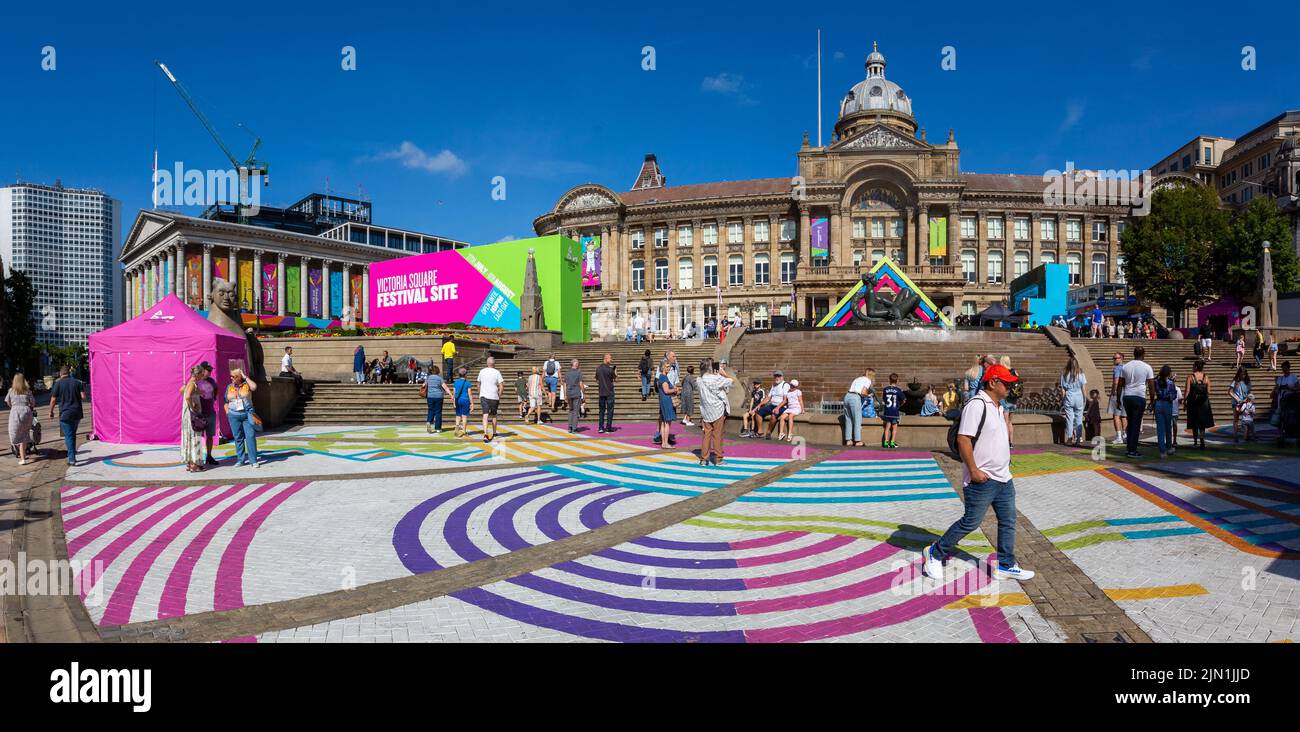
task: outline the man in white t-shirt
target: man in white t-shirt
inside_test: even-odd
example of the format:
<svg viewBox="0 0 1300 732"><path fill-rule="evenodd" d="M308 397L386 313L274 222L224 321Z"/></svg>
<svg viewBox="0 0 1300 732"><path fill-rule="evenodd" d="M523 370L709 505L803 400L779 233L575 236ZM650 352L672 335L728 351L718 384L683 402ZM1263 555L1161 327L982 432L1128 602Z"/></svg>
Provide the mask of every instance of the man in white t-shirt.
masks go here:
<svg viewBox="0 0 1300 732"><path fill-rule="evenodd" d="M934 579L943 580L943 563L965 537L978 529L991 504L997 518L997 565L991 573L995 579L1031 580L1035 572L1018 567L1014 554L1016 510L1014 488L1010 466L1010 442L1001 404L1019 378L1003 365L994 364L984 372L982 389L963 407L956 442L963 465L964 515L946 530L939 540L922 550L923 574Z"/></svg>
<svg viewBox="0 0 1300 732"><path fill-rule="evenodd" d="M1140 457L1137 447L1141 432L1142 419L1148 402L1154 403L1155 389L1155 376L1151 367L1144 361L1145 349L1139 346L1134 349L1134 358L1121 368L1119 379L1122 385L1122 404L1127 417L1127 457Z"/></svg>
<svg viewBox="0 0 1300 732"><path fill-rule="evenodd" d="M497 414L504 379L502 375L494 366L495 362L494 357L489 356L486 360L486 365L478 374L477 381L480 403L482 410L483 430L485 443L491 442L495 435L497 423ZM488 430L491 423L491 431Z"/></svg>
<svg viewBox="0 0 1300 732"><path fill-rule="evenodd" d="M638 312L634 315L632 323L635 334L636 341L639 345L643 340L645 336L645 318Z"/></svg>
<svg viewBox="0 0 1300 732"><path fill-rule="evenodd" d="M293 351L292 346L286 346L282 358L281 371L279 375L293 378L295 383L295 388L299 395L304 395L303 382L303 376L294 368L292 355Z"/></svg>
<svg viewBox="0 0 1300 732"><path fill-rule="evenodd" d="M770 439L772 431L775 429L783 410L781 408L790 389L789 384L785 382L783 372L778 370L773 373L773 383L768 393L767 403L760 407L756 415L762 431L762 438ZM771 419L770 423L766 420Z"/></svg>

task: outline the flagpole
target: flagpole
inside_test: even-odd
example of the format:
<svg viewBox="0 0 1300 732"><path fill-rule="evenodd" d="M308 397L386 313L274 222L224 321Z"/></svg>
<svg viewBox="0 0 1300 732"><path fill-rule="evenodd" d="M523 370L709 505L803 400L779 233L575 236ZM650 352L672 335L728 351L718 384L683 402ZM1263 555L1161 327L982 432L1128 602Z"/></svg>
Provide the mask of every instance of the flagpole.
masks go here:
<svg viewBox="0 0 1300 732"><path fill-rule="evenodd" d="M817 32L817 126L818 132L817 136L818 142L818 147L822 147L822 99L821 76L821 33L819 28Z"/></svg>

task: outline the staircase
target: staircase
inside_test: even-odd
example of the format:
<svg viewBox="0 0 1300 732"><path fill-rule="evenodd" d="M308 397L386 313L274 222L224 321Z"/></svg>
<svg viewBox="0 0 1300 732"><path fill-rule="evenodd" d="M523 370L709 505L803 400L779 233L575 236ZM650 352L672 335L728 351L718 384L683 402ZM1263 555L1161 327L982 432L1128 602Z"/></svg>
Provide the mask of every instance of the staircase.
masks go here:
<svg viewBox="0 0 1300 732"><path fill-rule="evenodd" d="M1131 360L1134 348L1139 345L1145 348L1145 360L1157 375L1163 365L1171 365L1178 384L1183 387L1195 360L1193 339L1174 340L1168 339L1142 340L1115 338L1097 339L1080 339L1076 341L1086 346L1096 366L1108 380L1113 370L1113 354L1122 353L1126 362ZM1211 384L1210 399L1216 422L1222 424L1231 420L1230 399L1227 392L1235 376L1235 343L1214 341L1214 360L1205 364L1205 373ZM1253 356L1249 349L1243 361L1252 382L1252 390L1255 395L1257 422L1267 421L1272 410L1268 397L1273 387L1274 379L1280 372L1269 372L1267 357L1262 369L1255 368ZM1103 394L1103 403L1107 400L1110 391L1109 380Z"/></svg>
<svg viewBox="0 0 1300 732"><path fill-rule="evenodd" d="M641 400L637 364L644 350L650 349L655 368L666 351L675 350L682 373L714 353L718 341L696 341L660 340L652 343L601 342L563 345L554 349L554 356L567 371L573 358L578 358L588 389L588 421L595 422L598 409L595 372L605 353L610 353L619 377L616 383L616 420L655 420L658 415L658 406L653 394L645 402ZM300 398L285 419L286 425L318 425L418 424L425 422L426 401L419 397L418 386L410 384L358 384L334 382L316 382L311 396ZM500 415L508 420L516 414L515 378L518 371L529 374L533 366L541 367L551 353L540 351L510 359L498 357L496 365L506 379ZM454 422L454 405L450 399L443 399L445 429ZM556 423L567 421L567 413L551 415ZM470 367L471 381L481 367L481 363ZM479 418L476 404L475 420Z"/></svg>

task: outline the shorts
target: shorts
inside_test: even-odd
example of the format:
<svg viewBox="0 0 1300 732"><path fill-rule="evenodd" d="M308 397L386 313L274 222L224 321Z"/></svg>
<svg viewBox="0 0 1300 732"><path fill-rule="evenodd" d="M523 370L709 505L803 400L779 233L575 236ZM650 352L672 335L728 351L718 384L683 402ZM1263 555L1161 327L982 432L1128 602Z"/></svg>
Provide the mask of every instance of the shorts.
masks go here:
<svg viewBox="0 0 1300 732"><path fill-rule="evenodd" d="M901 416L882 416L881 419L883 424L890 424L897 425L901 423Z"/></svg>
<svg viewBox="0 0 1300 732"><path fill-rule="evenodd" d="M484 415L496 417L499 405L499 400L495 399L491 399L484 397L480 397L480 405Z"/></svg>
<svg viewBox="0 0 1300 732"><path fill-rule="evenodd" d="M455 415L459 417L468 416L470 415L471 402L467 399L455 401Z"/></svg>
<svg viewBox="0 0 1300 732"><path fill-rule="evenodd" d="M538 396L536 397L529 397L528 404L530 408L537 408L541 407L544 401L543 397Z"/></svg>
<svg viewBox="0 0 1300 732"><path fill-rule="evenodd" d="M1116 398L1112 396L1109 401L1106 414L1114 416L1126 416L1126 413Z"/></svg>
<svg viewBox="0 0 1300 732"><path fill-rule="evenodd" d="M556 392L558 385L558 376L544 376L544 382L548 390L552 392Z"/></svg>
<svg viewBox="0 0 1300 732"><path fill-rule="evenodd" d="M784 410L785 409L777 410L775 405L768 403L761 406L757 411L757 415L761 418L766 418L770 416L780 417Z"/></svg>

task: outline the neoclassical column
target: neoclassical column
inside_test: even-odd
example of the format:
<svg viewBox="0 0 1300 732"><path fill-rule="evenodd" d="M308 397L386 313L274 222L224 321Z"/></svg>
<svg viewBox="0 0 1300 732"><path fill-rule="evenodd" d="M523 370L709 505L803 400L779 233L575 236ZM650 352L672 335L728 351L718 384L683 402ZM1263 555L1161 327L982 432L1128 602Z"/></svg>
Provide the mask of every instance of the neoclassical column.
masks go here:
<svg viewBox="0 0 1300 732"><path fill-rule="evenodd" d="M948 245L946 257L946 262L950 264L954 262L954 246L959 250L956 257L960 257L960 248L962 245L960 228L961 208L954 204L949 206L948 215Z"/></svg>
<svg viewBox="0 0 1300 732"><path fill-rule="evenodd" d="M929 263L929 255L928 251L929 243L929 228L928 203L923 203L918 206L918 263L922 262Z"/></svg>
<svg viewBox="0 0 1300 732"><path fill-rule="evenodd" d="M263 313L262 302L262 256L265 250L259 249L254 249L253 274L253 309L255 313Z"/></svg>
<svg viewBox="0 0 1300 732"><path fill-rule="evenodd" d="M610 291L613 287L613 261L614 243L611 236L611 227L607 225L601 225L601 243L600 252L601 262L599 275L601 280L600 291ZM366 302L365 306L368 307L368 297L365 297Z"/></svg>
<svg viewBox="0 0 1300 732"><path fill-rule="evenodd" d="M828 252L831 256L831 263L837 265L845 264L851 262L851 255L849 255L849 246L842 235L840 211L838 205L831 206L828 236L833 241L828 241Z"/></svg>
<svg viewBox="0 0 1300 732"><path fill-rule="evenodd" d="M332 263L330 260L322 259L322 292L321 317L327 320L331 317L330 267Z"/></svg>
<svg viewBox="0 0 1300 732"><path fill-rule="evenodd" d="M209 305L209 299L211 295L212 271L212 252L214 245L210 243L203 243L203 256L202 275L203 279L201 287L202 295L202 300L199 305L200 309L207 309Z"/></svg>
<svg viewBox="0 0 1300 732"><path fill-rule="evenodd" d="M810 242L810 212L807 204L800 204L799 209L799 242L800 246L799 263L799 269L805 269L811 264Z"/></svg>
<svg viewBox="0 0 1300 732"><path fill-rule="evenodd" d="M343 303L340 314L342 314L342 310L351 305L351 290L350 286L351 266L351 262L345 262L341 264L342 274L342 285L341 302ZM354 311L354 319L357 314Z"/></svg>
<svg viewBox="0 0 1300 732"><path fill-rule="evenodd" d="M164 269L163 264L163 255L161 253L154 255L152 260L154 271L151 306L156 305L161 298L163 273Z"/></svg>
<svg viewBox="0 0 1300 732"><path fill-rule="evenodd" d="M1040 257L1041 245L1041 217L1042 215L1040 211L1032 211L1030 217L1030 263L1029 268L1032 269ZM1011 256L1014 262L1014 254ZM1014 264L1012 271L1014 274Z"/></svg>
<svg viewBox="0 0 1300 732"><path fill-rule="evenodd" d="M285 255L282 253L277 253L277 291L276 295L277 311L277 315L282 316L286 315L285 292Z"/></svg>
<svg viewBox="0 0 1300 732"><path fill-rule="evenodd" d="M129 319L134 316L134 305L131 286L131 274L129 270L123 270L123 302L124 320Z"/></svg>
<svg viewBox="0 0 1300 732"><path fill-rule="evenodd" d="M369 265L362 265L362 287L360 320L364 323L368 323L369 319ZM602 239L602 248L604 245L604 239Z"/></svg>
<svg viewBox="0 0 1300 732"><path fill-rule="evenodd" d="M309 287L308 276L310 259L304 257L300 257L299 267L300 273L300 296L299 315L304 318L310 317L309 306Z"/></svg>
<svg viewBox="0 0 1300 732"><path fill-rule="evenodd" d="M907 260L906 265L915 266L920 264L917 248L917 229L915 216L916 210L913 206L907 206L903 209L904 215L903 224L905 228L903 248Z"/></svg>
<svg viewBox="0 0 1300 732"><path fill-rule="evenodd" d="M169 278L169 289L170 293L178 297L182 296L183 277L181 273L181 263L183 259L183 246L177 245L171 251L168 256L171 261L171 270Z"/></svg>

